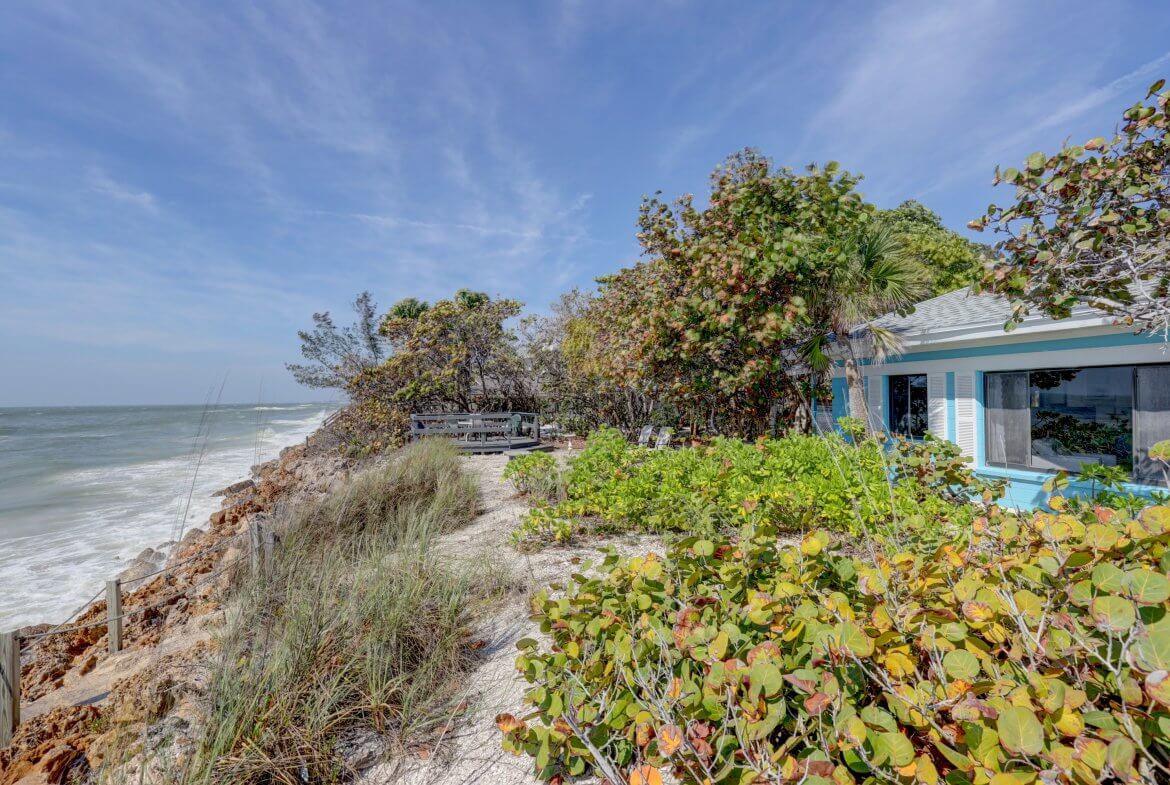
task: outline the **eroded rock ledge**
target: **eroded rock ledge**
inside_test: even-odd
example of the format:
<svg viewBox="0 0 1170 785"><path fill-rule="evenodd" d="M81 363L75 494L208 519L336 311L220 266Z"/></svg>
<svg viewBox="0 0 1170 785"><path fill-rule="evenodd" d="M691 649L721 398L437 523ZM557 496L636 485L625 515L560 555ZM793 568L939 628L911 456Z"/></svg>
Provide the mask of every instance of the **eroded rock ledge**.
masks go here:
<svg viewBox="0 0 1170 785"><path fill-rule="evenodd" d="M246 568L247 530L251 517L272 515L279 505L292 505L315 499L345 479L357 466L339 454L333 435L320 430L304 443L282 450L277 459L253 467L251 477L222 489L223 503L202 528L191 528L165 557L154 548L143 552L120 577L125 581L140 580L165 564L175 569L147 578L124 593L123 611L131 615L124 621L123 652L108 654L105 600L95 601L66 626L82 628L37 639L22 658L22 722L11 747L0 751L0 785L70 782L85 782L88 772L116 765L125 781L154 781L152 774L182 763L199 716L195 703L204 691L213 644L211 633L224 620L225 601L233 570ZM21 629L22 636L30 636L53 629L55 625L41 624ZM159 758L151 748L165 739L169 752ZM127 748L126 739L140 740Z"/></svg>

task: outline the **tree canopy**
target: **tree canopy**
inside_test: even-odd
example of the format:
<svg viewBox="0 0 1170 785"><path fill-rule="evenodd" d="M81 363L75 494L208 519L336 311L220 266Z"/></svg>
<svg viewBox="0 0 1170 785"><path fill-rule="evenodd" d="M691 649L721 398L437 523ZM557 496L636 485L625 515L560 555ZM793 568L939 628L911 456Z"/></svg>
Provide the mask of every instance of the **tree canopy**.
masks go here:
<svg viewBox="0 0 1170 785"><path fill-rule="evenodd" d="M914 200L907 200L894 209L879 211L876 222L888 229L903 247L905 255L921 264L924 274L929 280L931 293L937 295L977 283L982 277L985 265L991 260L991 249L962 236L944 226L940 217L924 205Z"/></svg>
<svg viewBox="0 0 1170 785"><path fill-rule="evenodd" d="M313 313L314 328L309 331L299 331L298 335L302 343L301 352L308 364L286 364L298 383L311 387L344 389L357 374L378 364L385 355L384 342L378 331L377 307L370 292L365 291L358 295L352 306L357 318L352 326L338 327L329 312Z"/></svg>
<svg viewBox="0 0 1170 785"><path fill-rule="evenodd" d="M769 160L752 149L735 154L713 173L707 207L699 208L688 193L669 206L654 195L641 204L638 238L645 258L632 267L602 279L601 304L610 318L607 372L618 379L650 389L675 401L693 423L720 417L729 431L759 434L775 419L777 402L799 398L790 372L792 343L801 330L809 326L807 294L834 264L841 263L848 251L847 240L873 213L855 189L859 179L833 163L798 174L788 169L773 169Z"/></svg>
<svg viewBox="0 0 1170 785"><path fill-rule="evenodd" d="M1011 298L1015 306L1009 328L1020 322L1032 307L1055 318L1067 317L1075 305L1084 301L1115 315L1120 322L1170 337L1170 148L1167 141L1169 91L1162 91L1166 80L1160 80L1150 88L1145 98L1124 112L1122 128L1110 139L1098 137L1079 145L1066 145L1053 156L1038 152L1029 155L1021 168L997 169L995 183L1014 187L1014 201L1006 207L992 205L984 216L970 224L977 229L991 228L1003 238L997 247L1003 254L983 282L987 288Z"/></svg>
<svg viewBox="0 0 1170 785"><path fill-rule="evenodd" d="M332 382L343 382L363 419L389 431L404 432L410 411L472 411L490 409L535 409L584 431L606 423L632 430L646 423L682 426L698 431L755 436L785 425L808 426L811 396L825 385L832 362L846 361L852 395L861 407L859 354L898 349L871 322L890 310L906 311L919 298L969 283L981 273L986 249L948 230L936 214L913 200L886 211L866 202L858 189L861 178L832 162L798 171L776 167L756 150L746 149L731 156L712 173L705 202L688 193L669 203L658 194L643 199L637 221L641 259L602 279L596 292L573 291L554 304L549 315L532 315L519 322L519 335L509 327L521 312L521 303L465 289L432 304L409 296L396 302L378 323L367 294L358 327L338 331L325 314L314 343L349 358L353 346L369 348L354 365L333 362Z"/></svg>

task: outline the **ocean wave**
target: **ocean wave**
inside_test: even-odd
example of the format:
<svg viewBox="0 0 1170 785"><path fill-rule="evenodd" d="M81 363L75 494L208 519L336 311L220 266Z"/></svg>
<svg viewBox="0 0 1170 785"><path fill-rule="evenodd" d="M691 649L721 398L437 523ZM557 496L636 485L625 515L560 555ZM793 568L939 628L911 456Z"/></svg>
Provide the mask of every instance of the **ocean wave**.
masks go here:
<svg viewBox="0 0 1170 785"><path fill-rule="evenodd" d="M177 538L191 527L205 527L208 518L222 503L213 493L249 475L252 464L274 458L283 447L300 442L320 425L329 411L317 410L299 417L264 423L258 434L253 426L234 425L209 441L201 462L191 451L191 436L173 442L174 455L127 465L109 465L68 471L51 478L42 502L21 510L20 516L0 522L0 573L12 577L8 585L19 589L0 593L0 630L32 623L59 621L143 550ZM92 439L77 439L77 451L97 450ZM308 407L275 407L283 410Z"/></svg>

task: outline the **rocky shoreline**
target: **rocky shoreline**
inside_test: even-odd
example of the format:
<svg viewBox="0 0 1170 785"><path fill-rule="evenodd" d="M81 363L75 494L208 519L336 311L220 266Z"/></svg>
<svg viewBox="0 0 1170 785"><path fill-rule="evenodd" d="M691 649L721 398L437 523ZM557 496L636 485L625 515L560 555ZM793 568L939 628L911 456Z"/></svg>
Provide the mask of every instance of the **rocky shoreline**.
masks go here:
<svg viewBox="0 0 1170 785"><path fill-rule="evenodd" d="M31 641L21 659L22 721L9 748L0 751L0 785L21 785L84 781L89 771L117 766L124 781L133 781L168 763L151 748L166 739L180 740L172 746L179 757L200 712L195 702L205 685L213 631L225 620L227 594L235 571L247 568L247 532L250 520L274 515L284 505L294 505L320 497L354 470L355 463L339 454L337 437L324 426L300 444L282 449L278 458L253 467L250 477L221 489L223 503L202 528L192 528L164 555L161 549L146 549L118 578L135 586L123 592L123 651L109 655L104 598L92 603L58 633ZM58 625L42 624L21 628L20 634L27 638L55 629ZM140 741L128 752L125 740L136 738ZM161 567L174 567L156 575Z"/></svg>

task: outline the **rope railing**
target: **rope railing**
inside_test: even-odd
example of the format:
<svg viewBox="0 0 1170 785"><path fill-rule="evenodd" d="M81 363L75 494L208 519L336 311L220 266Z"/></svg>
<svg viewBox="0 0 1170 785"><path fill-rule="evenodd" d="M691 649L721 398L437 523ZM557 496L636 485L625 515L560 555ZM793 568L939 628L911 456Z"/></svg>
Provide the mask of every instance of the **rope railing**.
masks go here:
<svg viewBox="0 0 1170 785"><path fill-rule="evenodd" d="M126 580L118 580L119 585L123 588L175 570L218 550L222 550L233 542L247 536L247 531L224 539L181 560L140 576ZM20 636L22 643L28 643L59 634L65 634L108 623L106 619L81 625L65 626L107 592L103 588L77 608L71 615L48 631ZM23 656L31 651L32 646L24 646L19 653ZM156 603L161 604L165 599Z"/></svg>
<svg viewBox="0 0 1170 785"><path fill-rule="evenodd" d="M175 563L127 581L113 580L60 623L51 629L23 636L14 631L0 634L0 750L10 744L20 719L21 658L32 651L38 641L54 636L72 633L104 625L108 628L108 648L111 655L122 650L122 621L141 615L175 600L205 585L238 566L246 559L250 560L253 571L268 570L271 565L271 557L277 541L273 531L262 526L259 520L250 520L248 530L224 539ZM209 554L222 550L232 543L246 537L250 544L247 553L232 560L193 582L147 604L123 611L121 607L122 590L125 585L138 583L165 573L170 573ZM103 618L81 624L68 624L103 595L107 596L107 613Z"/></svg>

